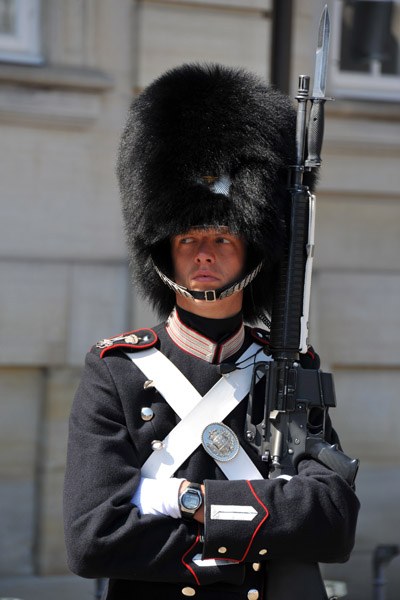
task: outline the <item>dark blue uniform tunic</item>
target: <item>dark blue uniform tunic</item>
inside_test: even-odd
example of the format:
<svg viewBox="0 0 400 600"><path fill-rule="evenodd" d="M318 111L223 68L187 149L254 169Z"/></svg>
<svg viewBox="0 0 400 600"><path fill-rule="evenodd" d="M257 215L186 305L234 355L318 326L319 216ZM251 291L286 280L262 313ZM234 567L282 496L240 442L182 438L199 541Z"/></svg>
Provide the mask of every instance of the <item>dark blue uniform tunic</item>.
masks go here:
<svg viewBox="0 0 400 600"><path fill-rule="evenodd" d="M224 421L237 435L242 446L264 476L265 480L227 480L215 461L200 446L178 469L174 476L205 484L205 525L165 516L144 515L130 502L141 479L140 467L152 453L152 440L163 440L180 420L155 388L144 389L145 376L124 353L144 346L125 347L124 342L117 341L107 348L93 348L87 356L83 374L71 412L65 490L65 530L69 566L73 572L84 577L106 577L110 579L106 598L110 600L175 600L189 596L206 600L261 598L266 594L269 574L294 560L306 565L318 562L341 562L347 560L353 546L359 504L354 492L341 477L313 460L300 461L297 475L290 480L268 478L267 467L244 439L244 427L247 404L246 398ZM219 367L185 352L172 341L164 323L154 329L147 344L153 344L175 364L203 396L220 378ZM216 504L252 506L257 516L251 521L214 520L210 518L210 507ZM246 326L245 340L239 352L227 360L231 364L255 340ZM300 582L295 581L296 600L313 598ZM155 412L152 420L144 421L141 416L142 407L149 407ZM327 441L336 442L337 438L328 418ZM304 355L304 366L315 366L310 356ZM204 566L203 559L218 559ZM290 578L290 569L282 570Z"/></svg>

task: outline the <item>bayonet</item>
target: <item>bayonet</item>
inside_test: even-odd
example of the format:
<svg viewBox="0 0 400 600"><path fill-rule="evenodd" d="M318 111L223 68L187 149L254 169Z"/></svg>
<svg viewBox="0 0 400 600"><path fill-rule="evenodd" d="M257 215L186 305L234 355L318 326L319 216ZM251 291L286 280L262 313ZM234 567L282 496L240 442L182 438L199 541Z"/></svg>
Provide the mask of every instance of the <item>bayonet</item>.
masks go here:
<svg viewBox="0 0 400 600"><path fill-rule="evenodd" d="M312 105L310 111L308 127L307 156L305 163L306 168L314 168L321 165L321 153L324 130L324 104L327 99L325 95L330 31L330 22L328 9L326 5L320 20L316 56L314 80L313 90L311 100Z"/></svg>
<svg viewBox="0 0 400 600"><path fill-rule="evenodd" d="M329 48L330 26L330 21L328 9L326 5L321 16L319 27L316 54L316 58L314 80L314 85L312 94L313 98L325 98L327 67L328 52Z"/></svg>
<svg viewBox="0 0 400 600"><path fill-rule="evenodd" d="M310 170L321 166L321 153L324 131L324 109L328 61L328 57L330 30L330 22L328 8L325 4L319 25L312 96L311 97L311 106L307 130L307 153L304 168ZM309 196L309 228L307 246L307 258L305 266L303 302L303 309L301 318L300 337L300 352L306 352L308 343L310 300L311 290L311 282L314 247L315 209L315 196Z"/></svg>

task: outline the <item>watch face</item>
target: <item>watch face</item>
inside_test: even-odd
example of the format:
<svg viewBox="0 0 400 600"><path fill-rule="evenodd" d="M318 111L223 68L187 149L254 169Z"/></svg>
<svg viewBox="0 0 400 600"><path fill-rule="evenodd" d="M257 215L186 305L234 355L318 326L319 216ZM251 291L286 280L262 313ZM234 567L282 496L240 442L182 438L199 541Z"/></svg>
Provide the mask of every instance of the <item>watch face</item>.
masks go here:
<svg viewBox="0 0 400 600"><path fill-rule="evenodd" d="M190 491L186 491L183 495L181 501L182 504L185 508L189 510L193 510L199 507L200 505L200 499L197 493L195 492Z"/></svg>

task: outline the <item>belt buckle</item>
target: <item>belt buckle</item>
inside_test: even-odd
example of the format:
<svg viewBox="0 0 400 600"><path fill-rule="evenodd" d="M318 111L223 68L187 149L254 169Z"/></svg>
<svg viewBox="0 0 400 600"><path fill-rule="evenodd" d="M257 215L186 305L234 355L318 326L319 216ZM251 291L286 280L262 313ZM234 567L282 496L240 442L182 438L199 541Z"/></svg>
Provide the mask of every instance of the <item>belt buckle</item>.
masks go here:
<svg viewBox="0 0 400 600"><path fill-rule="evenodd" d="M216 293L216 291L214 290L209 290L205 291L205 298L206 302L210 302L215 301L217 300ZM209 298L208 294L211 294L211 298Z"/></svg>
<svg viewBox="0 0 400 600"><path fill-rule="evenodd" d="M228 462L235 458L239 451L240 444L237 436L232 429L227 426L223 423L218 423L214 422L209 424L202 432L202 444L205 451L216 460L222 462Z"/></svg>

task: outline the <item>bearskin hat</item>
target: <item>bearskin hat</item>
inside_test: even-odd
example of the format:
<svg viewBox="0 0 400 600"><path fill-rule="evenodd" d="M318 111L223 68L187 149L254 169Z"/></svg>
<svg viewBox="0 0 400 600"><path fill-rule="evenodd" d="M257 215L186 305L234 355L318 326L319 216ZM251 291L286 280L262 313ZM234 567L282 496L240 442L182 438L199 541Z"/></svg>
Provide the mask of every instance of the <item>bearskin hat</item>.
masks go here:
<svg viewBox="0 0 400 600"><path fill-rule="evenodd" d="M210 228L225 226L234 234L242 236L246 242L248 272L263 260L262 270L244 292L244 318L250 323L255 321L259 313L270 310L273 273L286 241L288 198L287 185L289 165L296 164L295 136L296 114L291 100L248 71L216 65L187 64L167 72L152 83L132 103L120 147L117 167L127 236L135 278L144 295L148 297L161 316L166 316L174 306L176 294L162 282L154 268L154 264L169 277L173 277L169 242L172 236L185 233L193 227ZM227 183L225 191L209 183L216 178Z"/></svg>

